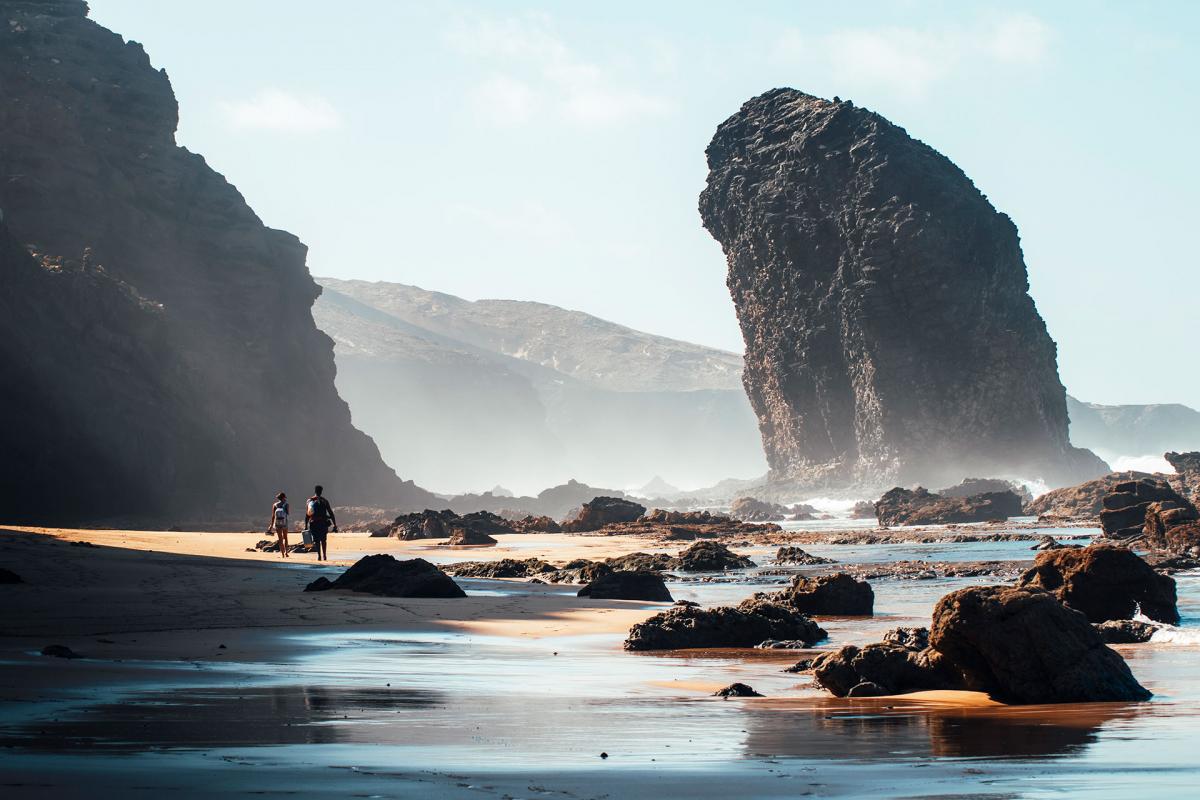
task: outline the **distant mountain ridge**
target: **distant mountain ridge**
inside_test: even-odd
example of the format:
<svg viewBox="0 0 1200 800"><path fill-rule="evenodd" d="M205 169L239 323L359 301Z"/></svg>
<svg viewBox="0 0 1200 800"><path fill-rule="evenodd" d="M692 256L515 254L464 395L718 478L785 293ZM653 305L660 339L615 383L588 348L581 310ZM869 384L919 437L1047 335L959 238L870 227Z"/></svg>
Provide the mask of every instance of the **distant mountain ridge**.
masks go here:
<svg viewBox="0 0 1200 800"><path fill-rule="evenodd" d="M675 485L708 485L732 475L756 475L765 470L756 422L740 384L741 357L736 354L648 334L582 313L536 302L501 300L471 301L402 284L319 279L325 290L313 309L318 326L335 340L339 392L350 404L355 423L374 438L386 460L436 489L461 492L502 482L529 492L576 477L593 485L635 487L660 474Z"/></svg>
<svg viewBox="0 0 1200 800"><path fill-rule="evenodd" d="M1200 449L1200 412L1182 404L1110 405L1087 403L1067 396L1071 441L1077 446L1086 447L1109 459L1119 456L1160 456L1169 450L1184 451Z"/></svg>

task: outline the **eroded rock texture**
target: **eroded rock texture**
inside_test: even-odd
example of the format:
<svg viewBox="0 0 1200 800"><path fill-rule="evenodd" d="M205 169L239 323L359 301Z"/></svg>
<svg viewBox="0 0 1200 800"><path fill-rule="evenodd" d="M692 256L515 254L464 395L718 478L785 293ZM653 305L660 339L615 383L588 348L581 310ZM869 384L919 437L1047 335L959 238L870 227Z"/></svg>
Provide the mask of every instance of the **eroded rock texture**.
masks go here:
<svg viewBox="0 0 1200 800"><path fill-rule="evenodd" d="M1069 445L1065 393L1057 372L1055 346L1029 295L1026 271L1014 222L994 208L957 166L885 119L847 102L830 102L790 89L776 89L752 99L719 127L707 150L710 173L699 203L704 225L723 246L729 265L728 282L746 344L744 383L759 420L772 480L810 487L949 485L969 475L1040 477L1055 486L1075 483L1107 471L1097 456Z"/></svg>
<svg viewBox="0 0 1200 800"><path fill-rule="evenodd" d="M5 231L0 234L5 291L0 294L0 363L5 364L0 499L7 520L74 521L184 514L210 516L262 509L279 488L299 496L320 481L336 502L419 507L435 498L400 480L382 461L372 441L352 427L348 408L335 392L331 340L316 329L310 310L319 290L305 268L306 247L291 234L265 227L235 188L202 159L174 143L178 109L166 73L154 68L142 47L88 20L83 1L0 2L0 207Z"/></svg>

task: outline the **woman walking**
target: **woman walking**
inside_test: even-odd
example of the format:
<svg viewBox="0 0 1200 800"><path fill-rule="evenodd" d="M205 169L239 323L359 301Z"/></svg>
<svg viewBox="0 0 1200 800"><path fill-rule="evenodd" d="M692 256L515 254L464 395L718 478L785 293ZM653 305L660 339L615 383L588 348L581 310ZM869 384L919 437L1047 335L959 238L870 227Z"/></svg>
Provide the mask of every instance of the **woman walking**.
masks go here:
<svg viewBox="0 0 1200 800"><path fill-rule="evenodd" d="M281 492L276 495L276 500L272 507L270 529L274 530L278 541L281 557L285 558L289 557L288 548L289 505L285 493Z"/></svg>

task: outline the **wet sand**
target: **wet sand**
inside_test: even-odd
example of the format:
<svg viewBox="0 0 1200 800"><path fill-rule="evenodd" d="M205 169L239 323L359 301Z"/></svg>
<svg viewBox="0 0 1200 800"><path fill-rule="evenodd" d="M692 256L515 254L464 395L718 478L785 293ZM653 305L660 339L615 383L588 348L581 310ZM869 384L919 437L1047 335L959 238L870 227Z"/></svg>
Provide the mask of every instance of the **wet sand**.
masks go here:
<svg viewBox="0 0 1200 800"><path fill-rule="evenodd" d="M930 693L864 700L838 700L813 688L809 677L781 672L806 651L686 651L658 654L625 654L619 646L628 627L664 605L576 598L575 587L460 579L470 598L457 600L414 600L300 591L312 578L340 570L316 565L311 554L284 561L277 554L245 553L261 534L2 529L0 563L22 574L28 584L2 587L5 609L0 625L0 774L6 797L200 796L221 792L286 793L299 796L464 797L558 797L1035 796L1073 792L1119 797L1151 788L1161 797L1183 792L1200 777L1191 759L1200 693L1194 666L1200 647L1143 645L1119 648L1156 698L1152 703L1008 708L974 693ZM628 537L506 536L496 548L456 550L349 534L333 538L333 556L347 564L366 551L443 561L535 556L555 561L677 549ZM821 649L874 639L894 625L924 623L938 595L978 580L876 581L877 617L822 619L832 638ZM670 583L674 595L708 604L735 601L786 576L746 574ZM1021 543L824 548L855 561L933 552L962 559L997 548L1019 555ZM1200 621L1196 579L1180 577L1184 628ZM722 701L710 693L736 680L750 684L768 697ZM88 656L73 662L39 655L41 646L64 643ZM750 549L764 565L768 547Z"/></svg>

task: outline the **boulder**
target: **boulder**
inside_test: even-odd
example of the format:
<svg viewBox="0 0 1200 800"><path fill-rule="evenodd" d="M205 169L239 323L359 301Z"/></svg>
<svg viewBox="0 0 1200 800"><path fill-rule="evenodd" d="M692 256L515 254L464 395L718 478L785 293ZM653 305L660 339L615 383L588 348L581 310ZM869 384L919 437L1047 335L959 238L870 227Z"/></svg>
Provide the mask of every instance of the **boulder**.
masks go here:
<svg viewBox="0 0 1200 800"><path fill-rule="evenodd" d="M1022 505L1018 496L1011 491L987 493L970 497L944 497L929 492L922 487L912 490L897 487L885 493L875 505L876 515L880 523L886 527L901 525L923 525L980 522L1005 519L1022 514Z"/></svg>
<svg viewBox="0 0 1200 800"><path fill-rule="evenodd" d="M919 651L929 646L929 630L925 627L899 627L884 633L883 642Z"/></svg>
<svg viewBox="0 0 1200 800"><path fill-rule="evenodd" d="M515 533L515 528L510 521L494 513L487 511L475 511L458 517L454 522L458 526L465 527L476 533L480 533L489 535Z"/></svg>
<svg viewBox="0 0 1200 800"><path fill-rule="evenodd" d="M505 558L493 561L461 562L445 566L445 571L454 575L465 577L498 579L499 578L527 578L556 571L554 565L540 559L532 558L521 560Z"/></svg>
<svg viewBox="0 0 1200 800"><path fill-rule="evenodd" d="M827 637L827 633L808 617L790 608L758 598L751 598L734 607L701 608L693 606L676 606L632 627L624 646L626 650L635 651L698 648L752 647L766 640L801 640L811 645Z"/></svg>
<svg viewBox="0 0 1200 800"><path fill-rule="evenodd" d="M867 582L858 580L845 572L811 578L797 575L793 578L791 586L784 590L768 595L772 600L808 614L827 615L869 616L873 614L873 591Z"/></svg>
<svg viewBox="0 0 1200 800"><path fill-rule="evenodd" d="M451 598L467 597L464 591L448 576L436 566L420 558L401 561L385 553L363 557L335 580L320 588L306 588L306 592L338 589L389 597Z"/></svg>
<svg viewBox="0 0 1200 800"><path fill-rule="evenodd" d="M653 572L610 571L600 575L578 591L578 596L596 599L612 599L660 602L673 602L672 597L661 577Z"/></svg>
<svg viewBox="0 0 1200 800"><path fill-rule="evenodd" d="M1181 498L1177 500L1164 500L1146 504L1142 531L1146 544L1151 547L1179 553L1187 553L1194 547L1200 544L1200 514L1192 503Z"/></svg>
<svg viewBox="0 0 1200 800"><path fill-rule="evenodd" d="M1094 624L1095 628L1105 642L1109 644L1127 644L1148 642L1160 626L1140 621L1121 619L1123 620L1111 620Z"/></svg>
<svg viewBox="0 0 1200 800"><path fill-rule="evenodd" d="M1148 478L1115 484L1102 499L1103 509L1099 512L1100 523L1106 537L1117 539L1130 539L1142 536L1148 507L1152 504L1167 500L1185 506L1190 506L1187 500L1177 493L1166 481Z"/></svg>
<svg viewBox="0 0 1200 800"><path fill-rule="evenodd" d="M711 541L699 541L682 552L670 562L670 568L686 572L705 572L747 568L756 566L754 562L748 558L732 552L725 545Z"/></svg>
<svg viewBox="0 0 1200 800"><path fill-rule="evenodd" d="M783 520L789 516L789 509L779 504L764 501L751 497L739 497L732 502L730 514L733 518L747 522L767 522Z"/></svg>
<svg viewBox="0 0 1200 800"><path fill-rule="evenodd" d="M555 533L563 531L561 527L552 517L528 515L513 522L512 525L514 531L524 533Z"/></svg>
<svg viewBox="0 0 1200 800"><path fill-rule="evenodd" d="M1101 637L1082 614L1060 603L1049 593L1019 588L993 586L962 589L944 596L936 605L930 631L930 647L950 662L961 676L965 688L983 691L1002 702L1022 704L1146 700L1151 694L1138 683L1119 654L1107 647ZM1057 551L1050 556L1075 551Z"/></svg>
<svg viewBox="0 0 1200 800"><path fill-rule="evenodd" d="M23 579L16 573L10 570L4 568L0 568L0 584L17 584L24 583Z"/></svg>
<svg viewBox="0 0 1200 800"><path fill-rule="evenodd" d="M46 645L40 652L42 656L47 656L68 659L80 659L86 657L67 646L58 644Z"/></svg>
<svg viewBox="0 0 1200 800"><path fill-rule="evenodd" d="M482 546L497 545L497 540L477 529L466 525L455 525L450 528L451 533L446 546Z"/></svg>
<svg viewBox="0 0 1200 800"><path fill-rule="evenodd" d="M785 546L778 549L775 560L779 564L810 565L818 565L836 563L830 559L810 554L798 547L792 546Z"/></svg>
<svg viewBox="0 0 1200 800"><path fill-rule="evenodd" d="M646 511L645 507L633 501L622 498L599 496L584 504L574 518L561 524L564 530L570 532L583 532L599 530L607 525L634 521L639 519Z"/></svg>
<svg viewBox="0 0 1200 800"><path fill-rule="evenodd" d="M707 510L690 511L665 510L656 508L646 514L641 520L649 523L673 525L686 524L727 524L737 521L729 516L714 514Z"/></svg>
<svg viewBox="0 0 1200 800"><path fill-rule="evenodd" d="M961 688L961 681L954 668L938 653L929 649L917 650L891 643L873 643L862 647L848 645L833 653L822 655L812 664L815 683L838 696L849 696L852 690L865 683L873 685L858 691L854 696L876 696L937 689ZM866 688L871 688L871 694L866 693Z"/></svg>
<svg viewBox="0 0 1200 800"><path fill-rule="evenodd" d="M715 692L713 696L718 696L727 699L731 697L763 697L763 695L757 692L749 686L743 683L734 683Z"/></svg>
<svg viewBox="0 0 1200 800"><path fill-rule="evenodd" d="M1132 618L1139 610L1149 618L1175 624L1179 619L1174 578L1158 573L1132 551L1114 545L1094 544L1085 548L1046 551L1039 554L1034 565L1019 578L1017 587L1050 592L1063 603L1082 613L1092 622Z"/></svg>
<svg viewBox="0 0 1200 800"><path fill-rule="evenodd" d="M615 570L626 571L663 571L671 569L673 565L673 558L663 553L649 554L640 551L607 559L605 563Z"/></svg>
<svg viewBox="0 0 1200 800"><path fill-rule="evenodd" d="M851 519L876 519L875 504L868 500L862 500L855 503L851 510L850 515Z"/></svg>

